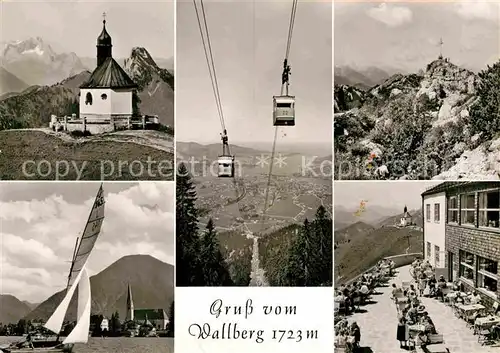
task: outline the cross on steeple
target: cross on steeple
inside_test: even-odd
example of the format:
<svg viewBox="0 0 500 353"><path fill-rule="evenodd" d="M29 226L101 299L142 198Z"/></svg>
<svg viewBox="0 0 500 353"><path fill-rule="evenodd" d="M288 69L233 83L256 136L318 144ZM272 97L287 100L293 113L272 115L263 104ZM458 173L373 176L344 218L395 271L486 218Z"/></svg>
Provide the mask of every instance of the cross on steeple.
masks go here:
<svg viewBox="0 0 500 353"><path fill-rule="evenodd" d="M103 23L106 23L106 12L103 12L102 17L103 15Z"/></svg>
<svg viewBox="0 0 500 353"><path fill-rule="evenodd" d="M441 37L440 39L440 43L439 41L440 49L440 54L439 58L441 59L443 58L442 51L443 45L444 43Z"/></svg>

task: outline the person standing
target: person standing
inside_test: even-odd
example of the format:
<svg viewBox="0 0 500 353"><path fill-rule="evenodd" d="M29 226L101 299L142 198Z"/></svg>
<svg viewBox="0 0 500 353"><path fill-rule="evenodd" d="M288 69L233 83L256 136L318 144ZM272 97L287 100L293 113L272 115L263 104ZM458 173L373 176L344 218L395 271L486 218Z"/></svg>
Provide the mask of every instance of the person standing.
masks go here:
<svg viewBox="0 0 500 353"><path fill-rule="evenodd" d="M399 317L399 322L397 328L397 340L399 341L401 350L402 349L408 347L407 343L408 339L408 328L404 319L404 317Z"/></svg>

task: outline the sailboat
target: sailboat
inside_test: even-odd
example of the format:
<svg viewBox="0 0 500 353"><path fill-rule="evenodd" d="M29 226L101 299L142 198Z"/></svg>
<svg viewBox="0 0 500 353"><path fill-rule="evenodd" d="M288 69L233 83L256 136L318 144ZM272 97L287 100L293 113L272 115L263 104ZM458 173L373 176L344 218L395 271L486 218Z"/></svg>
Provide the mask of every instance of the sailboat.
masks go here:
<svg viewBox="0 0 500 353"><path fill-rule="evenodd" d="M104 202L102 183L96 197L81 238L77 238L67 282L66 291L65 296L59 305L45 324L45 328L57 334L56 340L52 341L35 341L30 338L20 342L16 342L6 347L0 347L0 352L6 353L63 352L68 353L72 352L75 343L88 343L91 309L91 295L90 280L86 268L87 261L100 233L104 217ZM61 342L59 339L59 334L62 328L64 320L72 298L78 287L78 299L77 322L75 326L68 336Z"/></svg>

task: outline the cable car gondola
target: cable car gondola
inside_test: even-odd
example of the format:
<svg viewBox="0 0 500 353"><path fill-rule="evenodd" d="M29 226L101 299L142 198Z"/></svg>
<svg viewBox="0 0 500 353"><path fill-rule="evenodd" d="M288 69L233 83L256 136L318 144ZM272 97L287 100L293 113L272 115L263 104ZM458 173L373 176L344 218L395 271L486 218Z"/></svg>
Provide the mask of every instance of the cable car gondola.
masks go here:
<svg viewBox="0 0 500 353"><path fill-rule="evenodd" d="M286 57L283 63L282 81L281 96L273 96L273 126L295 126L295 97L288 95L289 77L291 73L290 65L288 64L288 60Z"/></svg>
<svg viewBox="0 0 500 353"><path fill-rule="evenodd" d="M274 126L295 126L295 96L273 96L273 118Z"/></svg>
<svg viewBox="0 0 500 353"><path fill-rule="evenodd" d="M222 155L218 156L218 177L234 177L234 156L225 155Z"/></svg>
<svg viewBox="0 0 500 353"><path fill-rule="evenodd" d="M223 146L222 155L218 155L218 177L234 177L234 161L235 157L230 154L228 142L228 138L226 128L221 135Z"/></svg>

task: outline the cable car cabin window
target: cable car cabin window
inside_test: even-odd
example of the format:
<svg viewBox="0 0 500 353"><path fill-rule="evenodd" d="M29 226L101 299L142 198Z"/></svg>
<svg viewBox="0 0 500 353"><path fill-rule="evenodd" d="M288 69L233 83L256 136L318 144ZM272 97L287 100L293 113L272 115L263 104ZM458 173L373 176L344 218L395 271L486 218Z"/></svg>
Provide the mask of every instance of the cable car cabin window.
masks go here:
<svg viewBox="0 0 500 353"><path fill-rule="evenodd" d="M292 107L292 103L277 103L276 106L278 108L290 108Z"/></svg>

